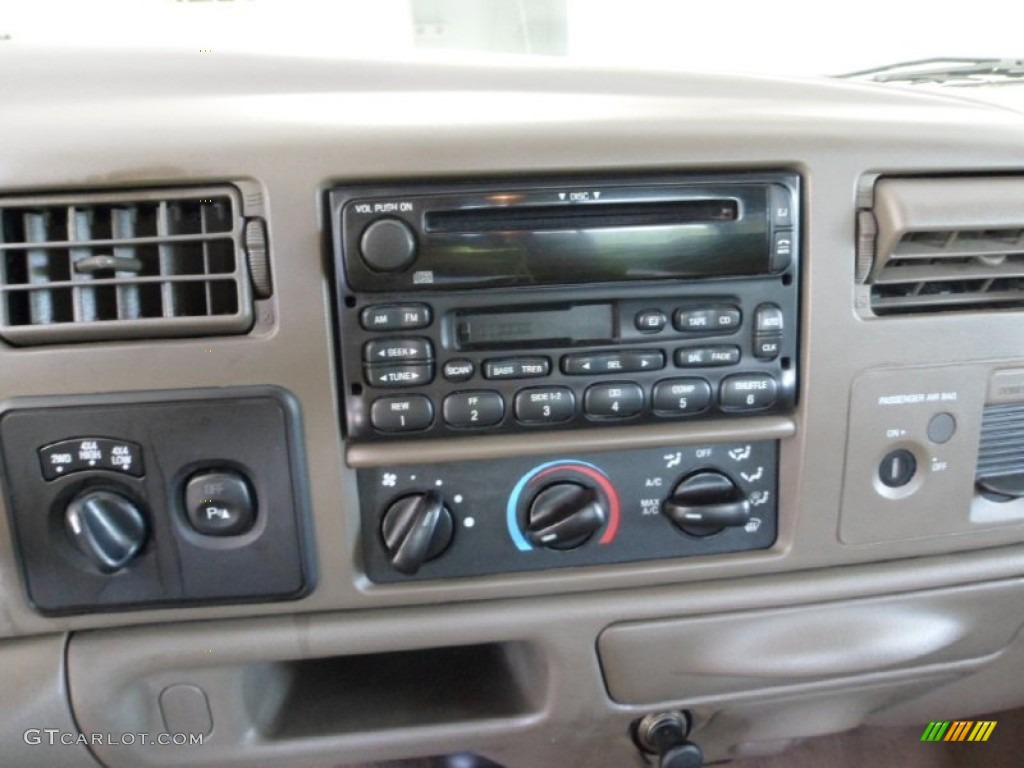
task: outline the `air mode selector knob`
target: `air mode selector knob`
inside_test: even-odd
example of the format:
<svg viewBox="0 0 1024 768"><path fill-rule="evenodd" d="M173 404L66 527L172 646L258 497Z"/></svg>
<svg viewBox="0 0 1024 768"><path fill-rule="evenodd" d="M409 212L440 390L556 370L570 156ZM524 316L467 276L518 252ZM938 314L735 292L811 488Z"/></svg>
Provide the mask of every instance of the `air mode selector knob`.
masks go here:
<svg viewBox="0 0 1024 768"><path fill-rule="evenodd" d="M147 540L148 526L144 514L132 500L122 494L105 490L90 490L82 493L72 499L65 510L64 525L67 534L74 545L96 568L105 573L113 573L123 568L138 555Z"/></svg>
<svg viewBox="0 0 1024 768"><path fill-rule="evenodd" d="M680 530L694 536L708 536L719 532L726 527L743 527L749 522L751 514L750 503L743 491L726 474L712 470L702 470L683 479L676 487L671 496L663 505L663 514Z"/></svg>
<svg viewBox="0 0 1024 768"><path fill-rule="evenodd" d="M452 542L454 526L452 514L445 504L442 496L434 490L406 496L396 500L387 508L382 519L381 534L392 565L397 571L409 575L415 574L423 564L440 556Z"/></svg>
<svg viewBox="0 0 1024 768"><path fill-rule="evenodd" d="M380 218L370 224L364 229L360 241L360 253L367 266L374 271L388 273L401 271L410 265L416 258L417 242L412 228L405 222L396 218Z"/></svg>
<svg viewBox="0 0 1024 768"><path fill-rule="evenodd" d="M571 482L556 482L542 489L534 498L527 513L526 534L534 545L559 550L573 549L581 545L604 526L608 516L607 508L597 491L587 486Z"/></svg>

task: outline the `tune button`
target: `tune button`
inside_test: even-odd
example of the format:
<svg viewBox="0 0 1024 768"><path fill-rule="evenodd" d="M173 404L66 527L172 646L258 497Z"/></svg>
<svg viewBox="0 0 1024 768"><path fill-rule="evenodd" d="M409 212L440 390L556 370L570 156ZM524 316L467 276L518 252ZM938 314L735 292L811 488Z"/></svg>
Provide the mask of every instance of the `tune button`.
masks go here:
<svg viewBox="0 0 1024 768"><path fill-rule="evenodd" d="M778 392L778 384L771 375L759 373L729 375L723 380L720 387L719 402L722 409L732 411L761 410L769 408L775 404Z"/></svg>
<svg viewBox="0 0 1024 768"><path fill-rule="evenodd" d="M644 407L644 393L642 388L637 384L629 382L612 382L593 385L586 390L584 398L584 408L587 416L624 418L638 414Z"/></svg>
<svg viewBox="0 0 1024 768"><path fill-rule="evenodd" d="M428 397L418 394L378 398L373 402L370 411L370 422L375 429L386 432L400 432L421 430L429 427L433 420L433 405Z"/></svg>
<svg viewBox="0 0 1024 768"><path fill-rule="evenodd" d="M374 387L389 388L418 387L428 384L433 379L434 367L432 363L410 363L397 365L364 365L364 375L367 384Z"/></svg>
<svg viewBox="0 0 1024 768"><path fill-rule="evenodd" d="M497 391L483 390L452 393L445 398L442 408L444 421L449 425L455 427L482 427L494 425L501 421L505 412L505 405L502 397Z"/></svg>
<svg viewBox="0 0 1024 768"><path fill-rule="evenodd" d="M688 414L701 412L708 408L712 399L712 392L710 384L706 380L699 378L675 378L660 381L654 386L652 401L654 411L660 414Z"/></svg>
<svg viewBox="0 0 1024 768"><path fill-rule="evenodd" d="M525 423L557 423L571 419L575 412L575 398L571 389L564 387L536 387L521 390L515 395L514 406L515 416L518 421Z"/></svg>

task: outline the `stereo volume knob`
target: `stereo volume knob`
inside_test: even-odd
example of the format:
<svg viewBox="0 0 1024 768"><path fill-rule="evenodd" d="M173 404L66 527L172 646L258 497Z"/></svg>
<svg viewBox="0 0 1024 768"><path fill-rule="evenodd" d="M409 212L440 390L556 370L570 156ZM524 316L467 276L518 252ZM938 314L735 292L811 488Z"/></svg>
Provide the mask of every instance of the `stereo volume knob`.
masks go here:
<svg viewBox="0 0 1024 768"><path fill-rule="evenodd" d="M415 234L410 226L404 221L394 218L380 218L368 225L363 232L360 241L360 252L363 260L369 268L377 272L398 272L406 268L415 260L417 247Z"/></svg>
<svg viewBox="0 0 1024 768"><path fill-rule="evenodd" d="M608 516L604 502L593 488L571 482L557 482L542 489L533 500L528 511L526 530L527 535L534 544L552 549L565 550L580 546L603 527Z"/></svg>
<svg viewBox="0 0 1024 768"><path fill-rule="evenodd" d="M443 497L434 490L403 497L392 503L384 513L381 532L392 566L400 572L409 575L415 574L424 563L441 555L451 543L454 526L451 513L445 505Z"/></svg>
<svg viewBox="0 0 1024 768"><path fill-rule="evenodd" d="M93 490L77 495L68 505L65 511L65 529L73 544L103 573L113 573L125 567L140 551L145 543L147 535L147 524L144 515L135 503L121 494L103 490Z"/></svg>
<svg viewBox="0 0 1024 768"><path fill-rule="evenodd" d="M671 496L663 505L663 514L680 530L693 536L707 536L720 532L724 527L743 526L749 522L751 513L748 499L739 487L725 474L711 470L702 470L683 479L676 487Z"/></svg>

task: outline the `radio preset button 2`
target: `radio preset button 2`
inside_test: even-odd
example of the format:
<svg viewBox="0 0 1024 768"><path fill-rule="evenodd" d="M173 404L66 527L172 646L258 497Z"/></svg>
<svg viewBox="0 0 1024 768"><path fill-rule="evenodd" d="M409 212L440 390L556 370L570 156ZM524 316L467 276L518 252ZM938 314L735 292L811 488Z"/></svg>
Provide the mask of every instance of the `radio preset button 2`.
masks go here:
<svg viewBox="0 0 1024 768"><path fill-rule="evenodd" d="M550 360L545 357L529 357L489 360L484 362L484 377L493 380L532 378L550 375L551 365Z"/></svg>
<svg viewBox="0 0 1024 768"><path fill-rule="evenodd" d="M586 390L584 398L584 410L588 416L609 417L626 417L635 415L643 409L644 403L644 392L639 385L629 382L613 382L593 385Z"/></svg>
<svg viewBox="0 0 1024 768"><path fill-rule="evenodd" d="M475 372L475 365L471 360L465 359L453 359L445 362L442 369L442 374L446 380L456 382L465 381L471 378Z"/></svg>
<svg viewBox="0 0 1024 768"><path fill-rule="evenodd" d="M536 387L521 390L516 394L514 404L515 416L518 421L526 423L556 423L571 419L575 412L575 398L572 390L566 387Z"/></svg>
<svg viewBox="0 0 1024 768"><path fill-rule="evenodd" d="M767 374L751 373L749 374L738 374L727 377L721 382L719 397L719 403L722 409L735 411L754 410L762 410L773 406L777 400L778 385L775 379Z"/></svg>
<svg viewBox="0 0 1024 768"><path fill-rule="evenodd" d="M364 373L367 384L371 386L392 388L401 387L417 387L430 383L433 377L433 365L429 363L412 363L401 365L370 365L364 366Z"/></svg>
<svg viewBox="0 0 1024 768"><path fill-rule="evenodd" d="M411 330L429 326L431 322L431 311L429 306L424 304L395 304L365 307L360 314L360 322L363 328L369 331Z"/></svg>
<svg viewBox="0 0 1024 768"><path fill-rule="evenodd" d="M403 270L415 261L417 248L416 237L410 225L398 218L380 218L368 225L363 231L360 241L360 254L367 267L378 272L398 272Z"/></svg>
<svg viewBox="0 0 1024 768"><path fill-rule="evenodd" d="M381 431L390 432L413 431L428 428L433 420L433 405L425 395L414 394L400 397L382 397L373 402L370 411L370 420L373 427Z"/></svg>
<svg viewBox="0 0 1024 768"><path fill-rule="evenodd" d="M635 320L635 326L637 330L646 333L654 333L662 331L667 323L667 318L664 312L657 310L644 310L637 314Z"/></svg>
<svg viewBox="0 0 1024 768"><path fill-rule="evenodd" d="M442 410L444 421L449 425L455 427L480 427L491 426L500 422L504 416L505 410L504 400L498 392L487 390L453 393L444 399Z"/></svg>
<svg viewBox="0 0 1024 768"><path fill-rule="evenodd" d="M389 339L373 340L366 343L364 347L364 362L371 363L402 362L408 361L412 362L427 361L433 359L433 347L430 340L425 338L402 338L400 339Z"/></svg>
<svg viewBox="0 0 1024 768"><path fill-rule="evenodd" d="M657 383L653 390L652 404L655 412L666 414L688 414L701 412L707 409L711 403L712 397L711 385L706 380L699 378L676 378L663 380Z"/></svg>
<svg viewBox="0 0 1024 768"><path fill-rule="evenodd" d="M675 354L675 364L679 367L687 368L698 367L714 367L734 365L740 361L741 355L739 347L733 346L715 346L711 347L685 348L677 350Z"/></svg>

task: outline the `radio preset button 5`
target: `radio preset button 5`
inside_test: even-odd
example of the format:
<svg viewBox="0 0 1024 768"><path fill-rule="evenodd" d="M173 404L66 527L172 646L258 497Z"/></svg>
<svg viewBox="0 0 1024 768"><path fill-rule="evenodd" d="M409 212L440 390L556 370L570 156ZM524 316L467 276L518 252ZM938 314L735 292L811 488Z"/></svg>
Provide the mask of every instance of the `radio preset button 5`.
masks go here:
<svg viewBox="0 0 1024 768"><path fill-rule="evenodd" d="M364 361L368 363L377 363L413 361L430 361L433 357L433 348L429 339L423 338L404 338L402 339L387 339L368 341L364 347Z"/></svg>
<svg viewBox="0 0 1024 768"><path fill-rule="evenodd" d="M490 360L484 362L484 374L485 378L494 380L542 377L550 374L551 366L550 360L545 357L530 357L526 358L517 358Z"/></svg>
<svg viewBox="0 0 1024 768"><path fill-rule="evenodd" d="M427 327L431 321L431 310L427 304L408 304L380 305L363 308L360 317L360 322L363 328L369 331L409 330Z"/></svg>
<svg viewBox="0 0 1024 768"><path fill-rule="evenodd" d="M564 387L536 387L522 390L516 394L514 404L515 416L518 421L526 423L556 423L571 419L575 412L575 398L571 389Z"/></svg>
<svg viewBox="0 0 1024 768"><path fill-rule="evenodd" d="M363 231L360 241L360 253L363 260L370 269L379 272L397 272L406 268L415 260L417 247L415 234L410 226L404 221L394 218L381 218L368 225Z"/></svg>
<svg viewBox="0 0 1024 768"><path fill-rule="evenodd" d="M652 404L655 412L666 414L688 414L701 412L709 408L712 398L712 392L710 384L706 380L699 378L677 378L660 381L656 384L653 391Z"/></svg>
<svg viewBox="0 0 1024 768"><path fill-rule="evenodd" d="M644 394L642 389L639 385L629 382L615 382L593 385L586 390L584 398L584 408L587 416L610 417L626 417L635 415L643 409L644 403Z"/></svg>
<svg viewBox="0 0 1024 768"><path fill-rule="evenodd" d="M442 374L446 380L456 382L465 381L471 378L475 372L475 365L471 360L465 359L454 359L444 363L442 370Z"/></svg>
<svg viewBox="0 0 1024 768"><path fill-rule="evenodd" d="M740 327L742 316L740 310L735 307L707 307L709 308L677 309L674 315L674 326L678 331L690 333L731 333Z"/></svg>
<svg viewBox="0 0 1024 768"><path fill-rule="evenodd" d="M568 375L594 375L608 373L638 372L662 369L665 365L665 354L660 350L637 350L622 352L591 354L576 354L563 356L561 363L562 372Z"/></svg>
<svg viewBox="0 0 1024 768"><path fill-rule="evenodd" d="M433 377L433 365L429 363L413 363L402 365L372 365L364 366L364 373L367 384L376 387L416 387L430 383Z"/></svg>
<svg viewBox="0 0 1024 768"><path fill-rule="evenodd" d="M444 421L452 427L480 427L491 426L500 422L504 416L505 410L504 400L498 392L487 390L453 393L444 399L442 410Z"/></svg>
<svg viewBox="0 0 1024 768"><path fill-rule="evenodd" d="M637 314L635 320L635 326L639 331L647 333L654 333L662 331L667 323L667 318L664 312L657 310L644 310Z"/></svg>
<svg viewBox="0 0 1024 768"><path fill-rule="evenodd" d="M715 346L711 347L687 348L677 350L675 354L675 362L677 366L686 368L697 367L713 367L734 365L740 361L741 355L739 347L733 346Z"/></svg>
<svg viewBox="0 0 1024 768"><path fill-rule="evenodd" d="M415 431L429 427L433 420L433 405L425 395L414 394L400 397L383 397L374 401L370 410L370 420L373 427L379 430L389 432Z"/></svg>
<svg viewBox="0 0 1024 768"><path fill-rule="evenodd" d="M719 402L722 409L734 411L749 410L760 410L768 408L774 405L777 398L778 385L775 379L767 374L752 373L733 375L725 378L720 385Z"/></svg>

